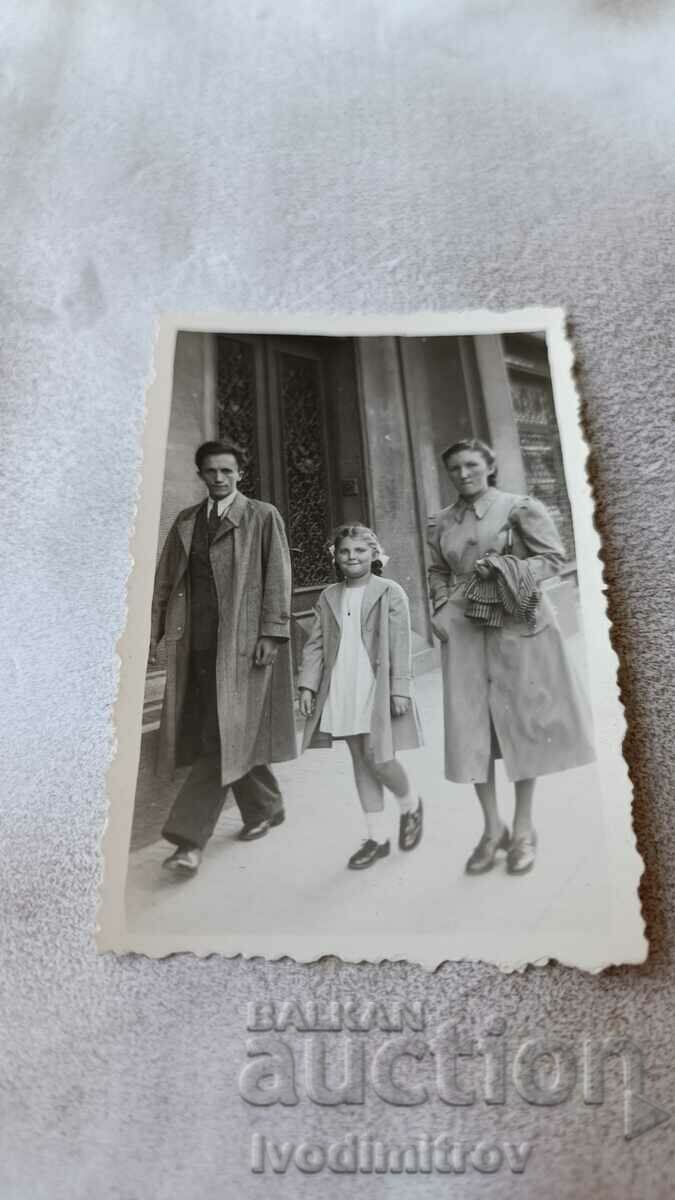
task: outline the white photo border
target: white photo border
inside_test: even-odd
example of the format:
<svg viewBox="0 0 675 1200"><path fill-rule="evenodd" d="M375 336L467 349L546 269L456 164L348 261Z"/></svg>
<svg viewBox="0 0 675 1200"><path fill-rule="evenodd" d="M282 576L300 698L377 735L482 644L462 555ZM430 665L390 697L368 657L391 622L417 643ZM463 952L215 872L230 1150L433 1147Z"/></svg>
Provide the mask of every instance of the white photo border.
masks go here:
<svg viewBox="0 0 675 1200"><path fill-rule="evenodd" d="M622 747L626 726L617 680L618 659L612 647L604 588L600 538L595 526L593 499L587 472L588 448L580 422L580 401L573 373L574 353L567 331L567 315L563 307L531 307L498 313L487 310L441 313L335 316L312 314L282 315L221 312L163 313L156 326L153 377L148 389L138 501L130 544L132 563L128 584L126 625L117 647L120 663L119 689L114 711L115 753L107 776L108 818L102 841L103 867L95 941L99 952L141 953L154 959L178 952L278 959L289 957L305 964L330 955L351 962L410 961L432 970L445 961L480 960L510 971L555 960L594 973L611 965L643 963L649 950L637 891L644 865L637 849L632 819L632 789ZM588 648L588 679L596 743L600 796L588 799L601 803L612 887L611 937L601 945L579 945L568 932L558 938L550 928L524 931L513 946L498 928L478 946L469 944L474 936L458 926L444 934L378 935L265 934L207 934L135 933L127 928L124 897L141 737L141 719L168 426L171 408L175 344L178 331L358 337L378 336L423 337L541 332L545 334L568 494L572 510L584 631Z"/></svg>

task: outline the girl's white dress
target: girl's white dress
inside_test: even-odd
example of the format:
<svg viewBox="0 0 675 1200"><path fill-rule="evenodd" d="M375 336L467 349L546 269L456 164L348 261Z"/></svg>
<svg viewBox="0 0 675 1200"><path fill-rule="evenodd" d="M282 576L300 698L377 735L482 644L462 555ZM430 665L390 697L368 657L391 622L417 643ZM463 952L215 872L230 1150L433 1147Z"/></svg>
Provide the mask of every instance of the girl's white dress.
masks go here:
<svg viewBox="0 0 675 1200"><path fill-rule="evenodd" d="M375 693L375 676L361 634L361 610L367 582L363 584L350 587L343 585L341 608L341 636L337 656L331 676L329 691L321 716L320 729L337 738L370 732L372 711Z"/></svg>

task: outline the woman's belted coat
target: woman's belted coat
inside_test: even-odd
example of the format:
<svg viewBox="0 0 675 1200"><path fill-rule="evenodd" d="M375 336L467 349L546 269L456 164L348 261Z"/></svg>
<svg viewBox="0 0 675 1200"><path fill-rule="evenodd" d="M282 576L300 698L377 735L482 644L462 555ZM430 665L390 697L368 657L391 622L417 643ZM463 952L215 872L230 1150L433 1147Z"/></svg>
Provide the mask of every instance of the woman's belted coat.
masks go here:
<svg viewBox="0 0 675 1200"><path fill-rule="evenodd" d="M275 506L238 494L222 519L209 551L219 610L216 668L218 721L221 744L221 777L223 786L244 776L253 766L292 759L297 757L290 644L291 564L283 520ZM159 734L158 769L170 773L195 758L194 739L188 735L191 719L188 695L191 625L189 556L200 504L181 512L170 530L157 568L152 610L151 637L157 642L164 638L167 657L167 680ZM263 668L254 663L255 646L261 635L283 639L274 664Z"/></svg>
<svg viewBox="0 0 675 1200"><path fill-rule="evenodd" d="M441 642L444 706L446 779L456 782L482 782L487 780L491 758L499 751L511 780L530 778L587 764L595 759L589 708L546 592L541 593L534 628L506 613L502 628L485 628L465 615L465 586L472 576L476 561L490 552L511 554L527 561L536 582L557 575L566 558L553 520L542 502L529 497L507 493L492 487L472 505L461 499L440 513L430 538L431 563L429 573L434 629Z"/></svg>
<svg viewBox="0 0 675 1200"><path fill-rule="evenodd" d="M371 718L370 741L375 763L390 762L396 750L412 749L424 744L412 690L411 635L408 601L404 591L396 581L372 575L366 587L361 610L361 634L375 677L375 693ZM298 687L311 689L316 695L315 709L306 722L302 749L327 747L332 744L332 736L319 729L322 711L328 695L331 673L337 657L341 635L340 615L343 583L328 585L319 598L312 629L304 648ZM390 701L392 695L411 697L411 703L404 716L392 717Z"/></svg>

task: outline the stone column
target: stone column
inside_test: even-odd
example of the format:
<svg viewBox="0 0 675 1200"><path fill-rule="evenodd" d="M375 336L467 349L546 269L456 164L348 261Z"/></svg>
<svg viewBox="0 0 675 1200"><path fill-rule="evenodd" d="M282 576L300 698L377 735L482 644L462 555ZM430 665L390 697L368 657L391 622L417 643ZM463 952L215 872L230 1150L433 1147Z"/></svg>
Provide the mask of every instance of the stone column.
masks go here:
<svg viewBox="0 0 675 1200"><path fill-rule="evenodd" d="M421 524L411 438L416 432L409 429L397 339L393 337L357 338L357 357L365 448L373 526L390 558L385 574L401 583L409 598L413 631L418 635L416 648L428 647L431 643L423 546L424 529Z"/></svg>
<svg viewBox="0 0 675 1200"><path fill-rule="evenodd" d="M182 509L202 499L206 493L196 474L193 456L198 445L213 434L205 421L205 335L197 332L179 332L176 341L172 400L168 434L158 550L161 551L168 529Z"/></svg>
<svg viewBox="0 0 675 1200"><path fill-rule="evenodd" d="M483 395L484 406L488 429L488 439L497 457L499 471L498 485L506 491L521 493L528 491L508 376L501 340L498 335L475 336L474 342Z"/></svg>

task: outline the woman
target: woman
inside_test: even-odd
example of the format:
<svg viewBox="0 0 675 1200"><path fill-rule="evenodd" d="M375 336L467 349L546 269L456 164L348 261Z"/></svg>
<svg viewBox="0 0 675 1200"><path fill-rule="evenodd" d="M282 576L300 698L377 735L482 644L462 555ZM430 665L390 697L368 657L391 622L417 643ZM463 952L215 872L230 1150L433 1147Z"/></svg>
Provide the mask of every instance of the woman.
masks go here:
<svg viewBox="0 0 675 1200"><path fill-rule="evenodd" d="M540 581L559 573L565 556L555 525L545 507L533 498L503 492L496 487L496 459L490 447L477 439L467 439L451 445L441 457L459 495L457 501L440 513L430 539L431 559L429 574L434 630L442 645L445 729L445 774L451 782L473 782L484 815L485 831L466 864L466 870L474 875L492 869L498 850L507 850L507 871L522 875L534 865L537 839L532 822L532 802L537 776L588 764L595 756L589 737L590 717L549 600L541 590ZM495 758L502 756L508 776L514 782L516 803L512 835L502 821L497 807L495 783Z"/></svg>

